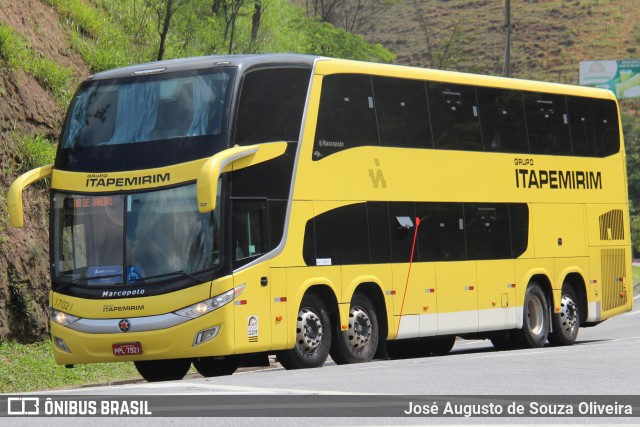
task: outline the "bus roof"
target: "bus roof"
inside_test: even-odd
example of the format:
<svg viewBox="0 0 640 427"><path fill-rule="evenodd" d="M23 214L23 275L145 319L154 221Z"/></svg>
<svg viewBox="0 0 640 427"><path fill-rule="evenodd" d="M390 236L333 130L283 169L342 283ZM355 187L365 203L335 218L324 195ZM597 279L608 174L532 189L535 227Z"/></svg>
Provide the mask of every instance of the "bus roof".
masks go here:
<svg viewBox="0 0 640 427"><path fill-rule="evenodd" d="M281 66L285 65L298 67L311 68L318 56L291 54L254 54L252 55L218 55L173 59L134 65L100 72L89 77L89 80L96 80L131 77L130 76L179 71L194 70L226 65L239 67L245 69L251 68L257 66Z"/></svg>
<svg viewBox="0 0 640 427"><path fill-rule="evenodd" d="M89 77L89 80L96 80L129 77L139 75L209 68L213 66L227 65L247 69L264 66L290 66L311 68L315 65L315 73L320 75L340 73L359 73L461 84L467 84L516 90L554 93L616 100L614 94L610 90L580 86L546 82L440 70L396 65L375 63L299 54L251 54L249 55L219 55L174 59L140 64L101 72Z"/></svg>
<svg viewBox="0 0 640 427"><path fill-rule="evenodd" d="M339 73L359 73L422 80L491 87L534 92L543 92L596 98L611 99L615 100L615 95L610 90L590 87L512 78L501 77L442 70L366 62L329 58L318 58L315 73L320 75Z"/></svg>

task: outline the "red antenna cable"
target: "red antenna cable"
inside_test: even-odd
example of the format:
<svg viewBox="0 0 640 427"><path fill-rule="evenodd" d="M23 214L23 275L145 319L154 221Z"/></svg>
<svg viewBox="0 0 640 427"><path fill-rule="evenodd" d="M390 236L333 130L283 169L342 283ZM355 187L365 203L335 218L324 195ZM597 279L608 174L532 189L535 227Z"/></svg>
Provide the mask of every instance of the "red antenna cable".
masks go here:
<svg viewBox="0 0 640 427"><path fill-rule="evenodd" d="M416 243L417 239L417 235L420 223L420 217L415 217L416 223L414 231L413 241L411 251L408 271L407 275L407 279L405 285L400 313L400 317L398 322L398 326L395 337L397 338L399 333L400 325L402 317L406 295L409 281L410 277L411 269L414 257Z"/></svg>

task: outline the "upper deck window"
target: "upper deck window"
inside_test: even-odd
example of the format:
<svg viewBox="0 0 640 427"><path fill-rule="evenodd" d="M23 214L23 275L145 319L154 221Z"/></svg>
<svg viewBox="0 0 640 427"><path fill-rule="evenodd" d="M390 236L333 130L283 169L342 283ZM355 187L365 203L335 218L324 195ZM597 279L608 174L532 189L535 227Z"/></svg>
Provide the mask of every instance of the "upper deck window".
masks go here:
<svg viewBox="0 0 640 427"><path fill-rule="evenodd" d="M433 148L426 94L425 83L417 80L401 79L373 76L373 82L379 133L382 146L414 148Z"/></svg>
<svg viewBox="0 0 640 427"><path fill-rule="evenodd" d="M427 87L429 102L429 108L433 130L435 146L436 149L482 151L483 147L475 88L471 86L431 82Z"/></svg>
<svg viewBox="0 0 640 427"><path fill-rule="evenodd" d="M298 142L311 71L310 69L298 68L272 68L252 71L245 76L242 85L236 122L235 144L244 145L276 141Z"/></svg>
<svg viewBox="0 0 640 427"><path fill-rule="evenodd" d="M617 105L613 100L554 93L535 92L513 89L361 74L333 74L323 77L312 159L317 161L352 148L367 146L491 152L564 156L608 157L619 152L621 146Z"/></svg>
<svg viewBox="0 0 640 427"><path fill-rule="evenodd" d="M371 78L367 75L347 74L338 74L324 77L317 124L313 156L313 160L319 160L331 154L344 150L362 146L379 145L379 143Z"/></svg>
<svg viewBox="0 0 640 427"><path fill-rule="evenodd" d="M476 89L480 108L481 124L484 141L484 151L516 153L529 153L528 140L525 118L522 91L493 88L480 87Z"/></svg>
<svg viewBox="0 0 640 427"><path fill-rule="evenodd" d="M544 93L525 93L524 98L527 131L528 131L530 150L532 154L568 155L572 155L572 149L569 128L569 118L566 110L565 97L561 95L548 94Z"/></svg>

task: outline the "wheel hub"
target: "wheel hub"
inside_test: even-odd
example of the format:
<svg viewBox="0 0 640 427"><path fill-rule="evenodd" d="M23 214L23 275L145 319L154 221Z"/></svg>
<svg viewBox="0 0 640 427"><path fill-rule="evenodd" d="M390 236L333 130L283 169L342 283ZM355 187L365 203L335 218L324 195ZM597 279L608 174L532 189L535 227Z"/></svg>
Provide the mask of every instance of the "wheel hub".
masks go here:
<svg viewBox="0 0 640 427"><path fill-rule="evenodd" d="M300 348L306 353L312 353L319 347L322 342L323 332L322 324L317 314L309 308L303 308L299 314L297 324L297 341Z"/></svg>
<svg viewBox="0 0 640 427"><path fill-rule="evenodd" d="M349 343L352 349L361 350L366 348L372 336L372 326L370 318L362 308L358 307L353 307L350 312L349 327L348 333Z"/></svg>
<svg viewBox="0 0 640 427"><path fill-rule="evenodd" d="M577 325L579 319L578 314L578 310L576 305L574 301L569 296L565 294L562 298L561 303L561 308L560 312L561 320L562 327L568 332L572 332Z"/></svg>
<svg viewBox="0 0 640 427"><path fill-rule="evenodd" d="M544 313L543 306L541 302L537 297L534 297L529 300L528 307L528 321L529 327L531 331L534 335L539 335L542 331L544 327Z"/></svg>

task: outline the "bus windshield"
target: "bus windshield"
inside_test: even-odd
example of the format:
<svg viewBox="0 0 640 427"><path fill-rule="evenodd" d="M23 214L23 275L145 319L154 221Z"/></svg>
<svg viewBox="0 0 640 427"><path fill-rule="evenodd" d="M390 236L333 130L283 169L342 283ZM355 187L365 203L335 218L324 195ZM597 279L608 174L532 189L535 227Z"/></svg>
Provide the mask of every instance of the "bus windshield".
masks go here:
<svg viewBox="0 0 640 427"><path fill-rule="evenodd" d="M227 144L223 137L226 127L226 113L232 80L236 70L232 68L221 68L103 80L89 81L79 89L71 105L61 140L56 167L69 170L125 170L155 167L207 157L224 148Z"/></svg>
<svg viewBox="0 0 640 427"><path fill-rule="evenodd" d="M145 285L175 280L188 280L190 284L196 284L193 275L214 269L219 265L218 236L219 225L217 211L202 215L197 210L195 183L186 186L142 193L99 195L74 195L57 192L53 194L52 224L53 254L52 274L54 281L64 285L92 286Z"/></svg>

